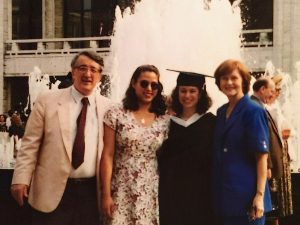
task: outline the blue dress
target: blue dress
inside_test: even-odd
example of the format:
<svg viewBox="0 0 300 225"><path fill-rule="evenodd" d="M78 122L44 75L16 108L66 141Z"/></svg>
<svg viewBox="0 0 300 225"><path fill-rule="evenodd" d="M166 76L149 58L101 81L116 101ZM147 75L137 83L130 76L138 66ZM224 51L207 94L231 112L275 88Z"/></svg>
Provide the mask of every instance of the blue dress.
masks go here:
<svg viewBox="0 0 300 225"><path fill-rule="evenodd" d="M267 117L264 110L250 99L248 95L242 97L233 110L229 118L226 120L226 111L228 103L219 108L217 112L217 118L215 130L213 159L214 163L213 168L213 206L215 215L219 218L239 218L246 217L252 205L253 200L256 194L256 186L257 182L255 153L268 153L269 139ZM264 206L265 212L271 211L271 200L267 181L264 196Z"/></svg>

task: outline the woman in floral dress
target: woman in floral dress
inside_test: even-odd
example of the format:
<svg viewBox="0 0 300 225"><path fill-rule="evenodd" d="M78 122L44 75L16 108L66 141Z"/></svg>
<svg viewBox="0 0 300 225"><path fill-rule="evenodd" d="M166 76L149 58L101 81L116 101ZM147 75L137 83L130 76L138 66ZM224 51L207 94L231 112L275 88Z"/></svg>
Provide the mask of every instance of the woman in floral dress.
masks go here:
<svg viewBox="0 0 300 225"><path fill-rule="evenodd" d="M115 106L108 110L104 118L104 147L101 161L102 209L106 219L105 224L122 225L150 225L159 223L158 212L158 176L156 156L156 151L160 146L166 137L168 125L168 119L165 115L166 108L162 93L162 85L159 81L159 71L154 65L144 65L137 68L133 74L123 102L122 106Z"/></svg>

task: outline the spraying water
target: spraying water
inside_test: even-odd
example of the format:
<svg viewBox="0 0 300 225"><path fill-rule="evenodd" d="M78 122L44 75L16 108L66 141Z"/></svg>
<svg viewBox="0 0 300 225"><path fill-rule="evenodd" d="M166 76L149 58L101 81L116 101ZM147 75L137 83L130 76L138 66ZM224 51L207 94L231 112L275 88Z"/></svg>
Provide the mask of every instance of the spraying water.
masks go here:
<svg viewBox="0 0 300 225"><path fill-rule="evenodd" d="M284 102L285 103L282 107L282 108L287 115L288 116L288 120L292 125L293 130L292 131L292 136L291 143L289 146L294 150L293 152L295 156L295 160L292 161L291 166L295 172L300 172L300 113L299 115L300 109L300 104L299 100L300 92L300 61L299 61L295 63L295 67L297 71L296 76L297 74L296 79L294 82L289 78L287 83L286 84L287 89L289 90Z"/></svg>
<svg viewBox="0 0 300 225"><path fill-rule="evenodd" d="M277 112L275 116L276 121L278 122L277 126L280 134L282 130L291 130L291 135L288 141L289 144L288 149L291 161L291 168L293 172L300 172L300 147L299 143L300 139L300 114L299 116L300 105L297 96L300 96L300 62L297 62L295 66L298 72L298 79L294 82L292 81L291 76L287 73L282 72L274 66L272 62L267 62L264 76L272 76L277 73L281 74L283 77L281 84L281 91L278 100L271 106Z"/></svg>
<svg viewBox="0 0 300 225"><path fill-rule="evenodd" d="M30 101L28 101L26 109L27 108L28 108L30 103L30 108L32 109L34 103L37 97L41 92L51 89L57 89L57 85L53 84L50 87L50 79L48 74L42 74L42 72L36 65L33 69L33 71L29 74L28 81L29 90L29 94L28 99L29 97Z"/></svg>
<svg viewBox="0 0 300 225"><path fill-rule="evenodd" d="M239 6L233 8L228 0L214 0L210 1L196 0L183 1L173 0L144 0L136 4L134 14L131 14L129 9L122 14L119 8L116 9L115 33L112 39L112 62L113 64L111 73L112 93L112 98L118 101L123 98L125 91L128 86L130 77L135 69L142 64L151 64L155 65L160 69L161 75L161 80L164 86L165 94L170 94L171 90L175 87L176 73L166 71L167 68L201 73L213 75L215 68L224 60L230 58L241 59L240 48L241 43L240 36L242 26ZM209 79L207 90L212 97L214 102L214 108L220 105L218 102L224 103L225 97L217 90L213 79Z"/></svg>

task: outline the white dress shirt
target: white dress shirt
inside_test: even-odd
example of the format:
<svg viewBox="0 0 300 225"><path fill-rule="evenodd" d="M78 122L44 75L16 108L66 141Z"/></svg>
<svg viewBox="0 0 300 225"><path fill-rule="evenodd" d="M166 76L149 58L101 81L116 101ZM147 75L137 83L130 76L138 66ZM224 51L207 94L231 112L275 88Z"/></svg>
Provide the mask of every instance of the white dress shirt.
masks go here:
<svg viewBox="0 0 300 225"><path fill-rule="evenodd" d="M90 96L84 96L80 93L72 85L71 89L71 93L73 100L70 104L71 113L70 118L72 144L74 142L77 130L77 125L76 121L81 111L82 107L81 99L84 97L88 97L89 103L87 110L86 122L85 127L85 145L84 162L75 170L72 168L70 175L71 178L86 178L95 176L96 172L96 166L98 143L98 123L96 103L96 95L95 90Z"/></svg>

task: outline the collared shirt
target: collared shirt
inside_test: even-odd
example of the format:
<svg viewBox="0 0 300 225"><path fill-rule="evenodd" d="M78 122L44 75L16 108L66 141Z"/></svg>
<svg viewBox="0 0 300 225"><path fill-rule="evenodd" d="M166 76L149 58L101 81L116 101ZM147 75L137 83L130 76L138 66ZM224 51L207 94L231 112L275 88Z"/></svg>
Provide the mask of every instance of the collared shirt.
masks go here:
<svg viewBox="0 0 300 225"><path fill-rule="evenodd" d="M95 176L96 172L96 166L98 143L98 123L96 103L96 95L95 90L90 96L84 96L80 93L72 85L71 89L71 93L73 101L70 104L71 113L70 118L72 144L74 142L77 130L77 125L76 121L81 111L82 107L81 99L84 97L88 97L89 101L87 112L85 130L85 149L84 162L80 167L75 170L72 168L70 175L70 177L75 178L80 178L91 177Z"/></svg>

